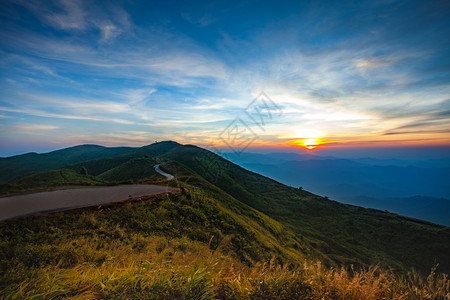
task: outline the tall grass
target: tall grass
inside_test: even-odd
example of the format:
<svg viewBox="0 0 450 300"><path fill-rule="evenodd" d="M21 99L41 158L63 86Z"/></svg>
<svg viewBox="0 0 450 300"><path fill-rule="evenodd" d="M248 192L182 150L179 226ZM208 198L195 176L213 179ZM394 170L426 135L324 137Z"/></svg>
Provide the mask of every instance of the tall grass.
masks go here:
<svg viewBox="0 0 450 300"><path fill-rule="evenodd" d="M168 241L163 237L155 237L139 251L132 251L119 245L110 247L103 262L83 262L68 268L62 267L63 259L55 265L31 269L24 272L21 279L4 286L0 293L4 299L24 299L39 298L46 299L66 297L77 299L92 299L96 298L113 299L129 298L160 299L450 299L450 282L447 276L443 274L437 275L434 268L426 279L414 272L403 276L375 267L364 270L328 269L319 262L315 263L306 262L296 267L288 265L277 265L274 259L266 263L259 263L252 267L243 264L228 256L212 252L207 245L182 238ZM85 244L86 252L91 245Z"/></svg>
<svg viewBox="0 0 450 300"><path fill-rule="evenodd" d="M161 195L142 201L135 201L88 209L56 213L43 217L34 217L2 223L0 227L0 299L44 299L63 298L86 299L307 299L450 299L450 284L447 275L437 273L437 268L432 269L427 278L415 271L400 274L374 266L366 269L354 268L330 268L310 257L294 251L296 245L302 249L305 244L289 235L285 227L247 207L243 208L230 200L230 208L225 208L207 195L202 194L193 201L192 194L180 193L169 197Z"/></svg>

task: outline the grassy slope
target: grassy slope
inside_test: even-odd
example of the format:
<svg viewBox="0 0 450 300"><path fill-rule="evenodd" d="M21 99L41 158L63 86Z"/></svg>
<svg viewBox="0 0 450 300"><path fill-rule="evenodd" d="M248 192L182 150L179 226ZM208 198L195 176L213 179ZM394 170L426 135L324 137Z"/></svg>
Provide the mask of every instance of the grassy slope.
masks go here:
<svg viewBox="0 0 450 300"><path fill-rule="evenodd" d="M210 153L205 154L202 149L194 146L185 146L174 149L165 156L179 162L200 175L240 201L264 213L290 228L319 252L324 254L333 262L348 264L377 264L398 269L414 267L426 273L434 264L439 263L441 271L450 273L450 228L412 219L381 211L341 204L298 189L291 188L252 172L243 169L219 157L212 158Z"/></svg>
<svg viewBox="0 0 450 300"><path fill-rule="evenodd" d="M56 169L58 170L47 171L23 177L10 183L0 183L0 195L4 195L27 192L39 191L43 191L51 188L67 186L81 186L104 185L105 181L93 176L79 174L81 173L70 169Z"/></svg>
<svg viewBox="0 0 450 300"><path fill-rule="evenodd" d="M213 252L217 251L245 265L252 265L259 261L267 261L275 255L280 263L300 261L305 257L300 244L295 241L294 234L275 221L218 190L214 191L214 198L208 192L186 184L180 183L183 193L166 196L154 197L146 201L106 206L100 211L95 208L51 214L47 217L30 217L22 220L8 221L0 225L0 241L1 288L10 288L33 277L33 270L51 267L68 269L84 263L100 265L125 247L134 254L143 252L154 243L155 237L161 237L168 241L185 238L188 244L196 241L207 245ZM210 185L204 181L205 186Z"/></svg>
<svg viewBox="0 0 450 300"><path fill-rule="evenodd" d="M373 269L363 272L348 272L344 270L327 270L320 265L303 260L302 245L289 244L294 238L291 232L275 221L236 200L197 177L190 177L191 186L178 181L182 193L165 196L150 197L141 201L134 201L95 208L74 210L0 223L0 297L5 298L53 298L70 297L86 299L102 298L107 299L125 298L166 299L359 299L403 298L442 298L450 296L449 283L446 278L432 274L428 281L423 281L414 273L403 279L391 273ZM278 258L278 263L297 262L297 266L286 265L282 267L273 261L272 256Z"/></svg>
<svg viewBox="0 0 450 300"><path fill-rule="evenodd" d="M157 173L154 169L156 162L154 159L148 158L134 158L118 166L104 172L99 175L98 174L98 178L108 181L135 181L149 177L157 175Z"/></svg>

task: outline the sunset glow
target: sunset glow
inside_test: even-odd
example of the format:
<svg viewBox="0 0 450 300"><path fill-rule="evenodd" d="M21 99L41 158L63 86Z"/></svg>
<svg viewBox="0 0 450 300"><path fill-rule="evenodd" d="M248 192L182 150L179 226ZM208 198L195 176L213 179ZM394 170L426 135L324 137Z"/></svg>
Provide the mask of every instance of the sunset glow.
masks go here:
<svg viewBox="0 0 450 300"><path fill-rule="evenodd" d="M306 149L311 150L315 149L319 144L318 140L316 139L307 139L303 141L303 143Z"/></svg>
<svg viewBox="0 0 450 300"><path fill-rule="evenodd" d="M298 146L296 147L304 148L308 150L313 150L319 147L321 145L326 143L320 138L304 138L302 139L298 139L290 141L288 144Z"/></svg>

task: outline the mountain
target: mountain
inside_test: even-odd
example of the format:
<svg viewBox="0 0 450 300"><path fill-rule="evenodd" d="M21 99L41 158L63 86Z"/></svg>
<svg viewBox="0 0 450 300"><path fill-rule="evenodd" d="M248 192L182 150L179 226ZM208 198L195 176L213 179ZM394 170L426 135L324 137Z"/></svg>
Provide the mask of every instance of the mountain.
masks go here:
<svg viewBox="0 0 450 300"><path fill-rule="evenodd" d="M421 196L416 195L412 197L396 198L379 198L359 196L360 197L349 198L347 203L349 204L385 210L420 219L429 220L435 223L450 226L450 200L443 198L437 198Z"/></svg>
<svg viewBox="0 0 450 300"><path fill-rule="evenodd" d="M26 175L49 170L61 168L67 166L80 167L88 164L90 173L97 175L102 171L107 171L112 167L127 161L132 157L160 155L180 145L174 142L168 141L138 148L128 147L107 147L95 145L81 145L41 154L31 153L4 158L0 158L0 169L4 171L0 175L0 181L10 181Z"/></svg>
<svg viewBox="0 0 450 300"><path fill-rule="evenodd" d="M413 161L365 159L343 159L332 157L323 157L300 155L293 153L256 154L252 153L246 153L240 157L228 155L232 161L248 169L269 177L291 186L302 187L313 192L330 197L344 203L385 210L450 226L450 212L447 205L448 201L436 201L431 199L450 199L450 190L447 182L450 177L450 167L431 167L437 160L430 161L427 167L412 166ZM394 198L398 199L390 205L388 200ZM413 201L407 201L416 196L421 196ZM418 165L423 165L424 161L419 161ZM424 201L419 205L415 202L419 201ZM400 197L404 200L399 203ZM424 211L422 207L428 207Z"/></svg>
<svg viewBox="0 0 450 300"><path fill-rule="evenodd" d="M30 174L59 168L69 165L101 158L114 157L126 154L134 150L133 148L123 147L110 148L96 145L82 145L41 154L31 153L5 158L0 158L0 169L3 171L0 175L0 181L7 181Z"/></svg>
<svg viewBox="0 0 450 300"><path fill-rule="evenodd" d="M413 267L421 274L426 274L439 262L438 272L450 273L450 228L382 211L343 204L281 183L245 169L207 150L191 145L182 145L172 142L162 142L139 148L92 148L95 153L84 156L76 155L77 148L71 148L68 164L61 163L49 174L71 174L75 180L84 179L87 184L113 184L123 182L168 184L175 188L174 193L121 203L6 221L0 224L0 294L24 298L38 294L50 297L63 297L91 292L98 297L144 297L150 288L179 299L175 291L179 285L194 298L206 292L205 283L210 284L216 298L227 299L228 295L239 295L241 288L231 284L237 273L246 278L248 293L288 293L283 299L296 298L328 297L329 293L339 295L347 293L338 289L339 281L325 285L317 278L344 278L351 267L358 273L361 267L371 270L377 264L387 275L386 288L401 293L409 292L412 288L401 287L394 274L404 274ZM52 181L25 178L43 178L56 163L44 160L40 165L34 164L35 173L16 180L15 174L5 178L10 185L26 185L27 189L51 189ZM175 175L176 180L169 181L154 172L153 165L158 162L165 172ZM7 158L10 169L24 165L19 157ZM314 261L319 261L326 269L344 267L341 271L323 271ZM255 274L272 274L267 279L256 279ZM81 167L87 168L88 174L79 173ZM84 146L77 149L86 154ZM157 277L165 282L159 286ZM260 263L270 262L267 268ZM54 186L62 186L57 179ZM213 282L225 284L223 288ZM332 285L336 290L329 290Z"/></svg>

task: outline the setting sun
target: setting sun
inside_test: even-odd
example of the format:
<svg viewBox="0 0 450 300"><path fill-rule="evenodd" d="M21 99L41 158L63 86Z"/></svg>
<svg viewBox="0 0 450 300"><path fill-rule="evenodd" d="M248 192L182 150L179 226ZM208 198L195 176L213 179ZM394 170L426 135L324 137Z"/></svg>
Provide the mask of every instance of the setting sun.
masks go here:
<svg viewBox="0 0 450 300"><path fill-rule="evenodd" d="M308 149L308 150L312 150L316 149L319 145L323 144L323 141L319 138L306 138L302 139L299 139L289 142L291 144Z"/></svg>
<svg viewBox="0 0 450 300"><path fill-rule="evenodd" d="M312 138L308 139L303 140L303 144L306 149L311 150L316 149L319 144L319 143L318 139Z"/></svg>
<svg viewBox="0 0 450 300"><path fill-rule="evenodd" d="M323 139L322 141L323 133L316 130L310 129L302 129L295 133L296 139L292 140L288 143L307 149L308 150L312 150L316 149L319 145L324 144L324 143Z"/></svg>

